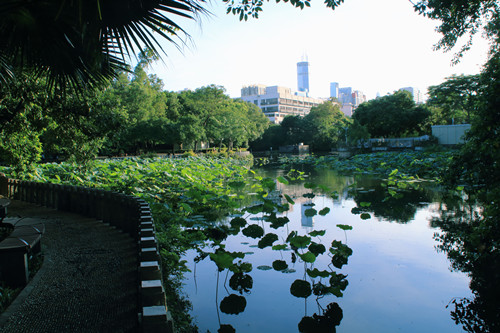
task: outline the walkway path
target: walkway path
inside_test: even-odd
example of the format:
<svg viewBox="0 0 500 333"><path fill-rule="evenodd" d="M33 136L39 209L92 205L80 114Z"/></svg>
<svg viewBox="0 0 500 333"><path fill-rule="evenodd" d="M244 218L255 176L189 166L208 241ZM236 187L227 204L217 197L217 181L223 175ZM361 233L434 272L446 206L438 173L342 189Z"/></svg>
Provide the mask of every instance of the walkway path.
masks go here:
<svg viewBox="0 0 500 333"><path fill-rule="evenodd" d="M135 245L132 238L116 229L93 219L41 207L18 201L12 201L5 222L21 225L45 223L46 231L42 238L42 252L44 259L42 267L33 279L21 293L16 300L0 317L0 332L137 332L137 263Z"/></svg>

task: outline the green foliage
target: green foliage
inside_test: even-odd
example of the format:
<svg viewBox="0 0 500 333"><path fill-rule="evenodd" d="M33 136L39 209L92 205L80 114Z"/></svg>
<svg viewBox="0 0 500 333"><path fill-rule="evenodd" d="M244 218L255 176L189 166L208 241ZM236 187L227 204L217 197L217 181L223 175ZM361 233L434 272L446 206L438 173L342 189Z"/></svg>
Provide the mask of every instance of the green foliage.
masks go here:
<svg viewBox="0 0 500 333"><path fill-rule="evenodd" d="M380 152L367 154L357 154L348 159L341 159L334 155L327 155L318 157L314 156L286 157L280 157L279 162L283 168L290 168L298 164L316 167L320 169L325 168L332 169L344 174L351 174L356 173L382 175L389 175L393 170L398 169L400 174L427 179L439 179L448 168L451 161L455 153L449 150L439 151L431 151Z"/></svg>
<svg viewBox="0 0 500 333"><path fill-rule="evenodd" d="M290 292L293 296L301 298L305 298L309 297L312 293L312 290L311 285L308 281L302 280L295 280L292 284L290 288Z"/></svg>
<svg viewBox="0 0 500 333"><path fill-rule="evenodd" d="M0 313L3 313L12 302L21 290L17 289L13 289L0 285Z"/></svg>
<svg viewBox="0 0 500 333"><path fill-rule="evenodd" d="M356 110L353 116L354 120L366 128L371 137L402 137L417 134L422 134L425 121L430 116L430 112L423 106L417 106L414 101L410 93L406 91L398 91L391 95L381 97L361 104Z"/></svg>
<svg viewBox="0 0 500 333"><path fill-rule="evenodd" d="M308 114L304 117L305 136L304 143L309 144L316 151L329 151L339 143L345 140L344 129L350 125L350 121L340 110L339 106L328 101L312 108Z"/></svg>
<svg viewBox="0 0 500 333"><path fill-rule="evenodd" d="M454 63L458 63L465 52L470 49L475 34L484 30L487 36L492 42L492 49L495 50L498 39L499 6L497 1L450 1L427 0L417 2L414 6L415 10L421 14L435 20L438 20L440 25L436 29L442 36L441 40L435 45L435 49L448 51L455 47L463 36L469 39L460 46L460 50L455 55Z"/></svg>
<svg viewBox="0 0 500 333"><path fill-rule="evenodd" d="M429 86L428 91L429 98L427 101L427 105L434 107L432 117L432 125L442 125L455 124L470 123L472 119L475 115L478 101L479 85L479 75L453 75L440 84L435 86Z"/></svg>
<svg viewBox="0 0 500 333"><path fill-rule="evenodd" d="M220 310L224 313L229 314L237 314L243 312L245 309L247 304L246 299L242 296L231 294L223 299L221 302L220 306Z"/></svg>
<svg viewBox="0 0 500 333"><path fill-rule="evenodd" d="M38 74L47 75L49 87L55 87L59 90L76 87L81 92L90 88L97 89L106 79L114 77L118 71L128 68L126 63L137 49L147 46L155 56L161 51L160 41L165 40L174 43L179 34L187 34L175 21L175 17L194 18L205 11L198 2L188 1L152 1L146 5L133 1L58 1L29 2L14 0L4 5L0 11L0 78L8 82L13 79L15 70L35 70Z"/></svg>

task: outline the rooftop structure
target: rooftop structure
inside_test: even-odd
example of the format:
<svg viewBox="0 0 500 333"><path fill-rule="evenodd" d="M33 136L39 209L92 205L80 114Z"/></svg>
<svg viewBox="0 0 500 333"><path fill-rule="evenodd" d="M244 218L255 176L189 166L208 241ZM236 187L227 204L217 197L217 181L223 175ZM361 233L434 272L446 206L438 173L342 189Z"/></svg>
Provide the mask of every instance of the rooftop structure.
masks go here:
<svg viewBox="0 0 500 333"><path fill-rule="evenodd" d="M277 86L252 85L246 86L241 89L241 99L254 104L258 106L271 122L278 124L288 115L301 116L308 114L311 108L324 102L324 99L313 98L305 96L303 92L294 92L289 88Z"/></svg>

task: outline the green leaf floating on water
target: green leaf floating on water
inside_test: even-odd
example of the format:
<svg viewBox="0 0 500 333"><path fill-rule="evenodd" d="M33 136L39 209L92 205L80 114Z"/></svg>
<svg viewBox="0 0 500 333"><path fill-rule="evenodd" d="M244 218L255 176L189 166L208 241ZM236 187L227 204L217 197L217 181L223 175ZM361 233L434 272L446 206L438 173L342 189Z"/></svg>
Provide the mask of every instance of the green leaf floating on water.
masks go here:
<svg viewBox="0 0 500 333"><path fill-rule="evenodd" d="M245 212L246 211L252 214L257 214L262 212L264 207L261 203L260 205L257 205L245 208Z"/></svg>
<svg viewBox="0 0 500 333"><path fill-rule="evenodd" d="M292 245L298 248L306 248L311 242L311 237L305 236L294 236L289 240Z"/></svg>
<svg viewBox="0 0 500 333"><path fill-rule="evenodd" d="M237 331L231 325L227 324L221 324L221 325L217 332L220 333L234 333Z"/></svg>
<svg viewBox="0 0 500 333"><path fill-rule="evenodd" d="M350 230L354 229L353 228L352 226L343 224L337 224L337 227L345 231Z"/></svg>
<svg viewBox="0 0 500 333"><path fill-rule="evenodd" d="M278 271L282 271L288 268L288 264L285 261L281 260L275 260L272 265L274 269L274 270Z"/></svg>
<svg viewBox="0 0 500 333"><path fill-rule="evenodd" d="M324 208L319 211L319 215L323 216L327 215L330 211L330 208L326 207Z"/></svg>
<svg viewBox="0 0 500 333"><path fill-rule="evenodd" d="M253 286L253 280L251 276L247 274L240 273L236 273L230 278L229 282L229 286L234 290L240 292L244 292L248 293Z"/></svg>
<svg viewBox="0 0 500 333"><path fill-rule="evenodd" d="M360 202L360 206L363 207L367 207L371 206L371 202Z"/></svg>
<svg viewBox="0 0 500 333"><path fill-rule="evenodd" d="M315 262L316 258L316 257L313 253L308 251L309 252L307 252L303 254L299 254L299 257L305 262L311 263Z"/></svg>
<svg viewBox="0 0 500 333"><path fill-rule="evenodd" d="M258 266L257 269L265 271L274 269L270 266L264 265L260 265L262 266Z"/></svg>
<svg viewBox="0 0 500 333"><path fill-rule="evenodd" d="M272 250L283 250L287 249L287 245L285 244L278 244L280 245L276 245L272 246Z"/></svg>
<svg viewBox="0 0 500 333"><path fill-rule="evenodd" d="M292 284L290 288L290 291L293 296L301 298L306 298L312 294L311 284L307 281L303 280L295 280Z"/></svg>
<svg viewBox="0 0 500 333"><path fill-rule="evenodd" d="M287 185L289 184L288 180L282 176L278 176L280 177L277 177L278 182L283 183L281 184Z"/></svg>
<svg viewBox="0 0 500 333"><path fill-rule="evenodd" d="M362 213L360 216L361 219L366 220L371 218L371 215L367 213Z"/></svg>
<svg viewBox="0 0 500 333"><path fill-rule="evenodd" d="M231 294L223 299L221 302L220 306L220 310L224 313L229 314L238 314L244 311L246 307L247 303L245 297L234 294Z"/></svg>
<svg viewBox="0 0 500 333"><path fill-rule="evenodd" d="M236 217L232 219L230 223L233 228L240 227L240 228L246 226L247 223L245 219L241 217Z"/></svg>
<svg viewBox="0 0 500 333"><path fill-rule="evenodd" d="M258 243L258 247L262 249L268 246L272 246L273 243L278 240L278 236L276 234L270 233L268 234L266 234Z"/></svg>
<svg viewBox="0 0 500 333"><path fill-rule="evenodd" d="M348 246L339 241L335 240L334 240L330 249L330 253L333 255L331 261L332 263L335 267L340 269L344 265L348 263L348 259L351 254L353 253L352 249Z"/></svg>
<svg viewBox="0 0 500 333"><path fill-rule="evenodd" d="M270 220L271 224L271 228L276 229L277 229L284 226L285 225L291 221L287 218L289 217L277 217Z"/></svg>
<svg viewBox="0 0 500 333"><path fill-rule="evenodd" d="M312 278L320 277L324 278L329 277L332 273L328 271L324 270L321 271L316 268L312 269L314 270L308 269L307 270L307 275L311 277Z"/></svg>
<svg viewBox="0 0 500 333"><path fill-rule="evenodd" d="M215 262L219 270L223 270L232 266L233 264L234 257L227 253L223 252L217 252L215 253L210 253L210 259Z"/></svg>
<svg viewBox="0 0 500 333"><path fill-rule="evenodd" d="M320 244L313 242L309 245L308 250L316 256L317 256L326 252L326 247L322 244Z"/></svg>
<svg viewBox="0 0 500 333"><path fill-rule="evenodd" d="M263 236L264 234L264 229L261 227L255 224L252 224L242 230L242 232L245 236L253 238L259 238Z"/></svg>
<svg viewBox="0 0 500 333"><path fill-rule="evenodd" d="M297 236L297 231L292 231L287 237L286 242L290 242L290 240L296 236Z"/></svg>
<svg viewBox="0 0 500 333"><path fill-rule="evenodd" d="M304 211L304 215L307 217L312 217L316 215L318 211L313 208L309 208Z"/></svg>
<svg viewBox="0 0 500 333"><path fill-rule="evenodd" d="M358 207L354 207L351 209L351 213L355 215L362 213L364 211L360 208Z"/></svg>
<svg viewBox="0 0 500 333"><path fill-rule="evenodd" d="M307 182L304 184L304 188L309 189L313 189L317 187L317 185L313 183Z"/></svg>
<svg viewBox="0 0 500 333"><path fill-rule="evenodd" d="M311 232L308 234L312 237L320 236L324 236L326 232L325 230L319 230L317 231L315 230Z"/></svg>
<svg viewBox="0 0 500 333"><path fill-rule="evenodd" d="M296 204L295 203L291 197L289 195L285 194L284 196L288 203L292 205Z"/></svg>

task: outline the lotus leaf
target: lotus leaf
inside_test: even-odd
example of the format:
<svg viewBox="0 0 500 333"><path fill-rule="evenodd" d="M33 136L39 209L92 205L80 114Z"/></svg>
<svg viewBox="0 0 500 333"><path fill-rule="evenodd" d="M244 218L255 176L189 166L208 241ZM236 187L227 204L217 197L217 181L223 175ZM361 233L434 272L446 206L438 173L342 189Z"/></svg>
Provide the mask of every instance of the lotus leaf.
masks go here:
<svg viewBox="0 0 500 333"><path fill-rule="evenodd" d="M288 264L285 261L281 260L275 260L272 265L274 269L274 270L278 271L282 271L288 268Z"/></svg>
<svg viewBox="0 0 500 333"><path fill-rule="evenodd" d="M296 247L297 248L306 248L311 242L311 237L307 236L295 236L290 239L290 244Z"/></svg>
<svg viewBox="0 0 500 333"><path fill-rule="evenodd" d="M261 227L255 224L252 224L242 230L243 235L253 238L259 238L263 236L264 234L264 229Z"/></svg>
<svg viewBox="0 0 500 333"><path fill-rule="evenodd" d="M238 314L244 311L247 303L245 297L234 294L231 294L223 299L220 304L220 309L223 313L230 314Z"/></svg>
<svg viewBox="0 0 500 333"><path fill-rule="evenodd" d="M309 245L308 250L316 256L317 256L326 252L326 247L322 244L320 244L313 242Z"/></svg>
<svg viewBox="0 0 500 333"><path fill-rule="evenodd" d="M326 207L324 208L319 211L319 215L323 216L327 215L330 211L330 208L328 207Z"/></svg>
<svg viewBox="0 0 500 333"><path fill-rule="evenodd" d="M307 252L303 254L299 254L299 257L305 262L311 263L315 262L316 258L316 257L313 253L308 251L309 252Z"/></svg>
<svg viewBox="0 0 500 333"><path fill-rule="evenodd" d="M268 246L272 246L273 243L278 240L278 236L276 234L270 233L268 234L266 234L258 243L258 247L262 249Z"/></svg>
<svg viewBox="0 0 500 333"><path fill-rule="evenodd" d="M306 298L312 294L311 284L308 281L296 279L292 284L290 288L290 291L293 296L301 298Z"/></svg>

